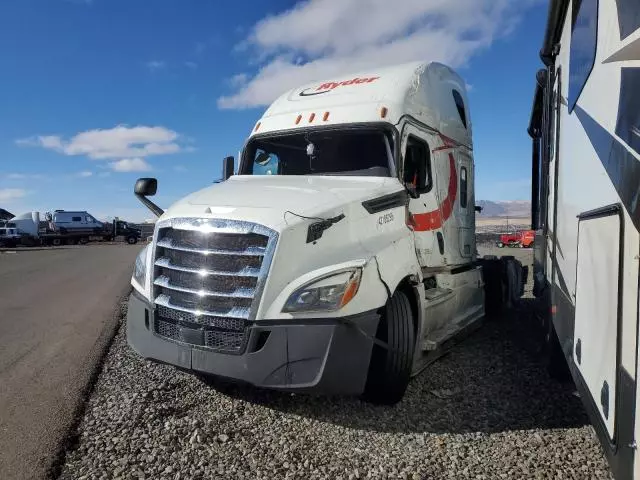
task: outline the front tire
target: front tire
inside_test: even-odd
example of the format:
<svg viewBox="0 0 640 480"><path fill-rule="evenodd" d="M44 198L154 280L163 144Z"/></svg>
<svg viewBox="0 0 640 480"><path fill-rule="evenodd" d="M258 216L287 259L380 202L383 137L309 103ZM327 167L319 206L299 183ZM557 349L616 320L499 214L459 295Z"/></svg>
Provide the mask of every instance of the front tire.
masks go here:
<svg viewBox="0 0 640 480"><path fill-rule="evenodd" d="M403 397L409 382L412 368L415 345L415 335L411 308L408 297L401 291L396 291L384 307L376 335L377 339L388 344L388 349L378 345L374 345L364 395L364 399L373 403L388 405L393 405L400 401Z"/></svg>

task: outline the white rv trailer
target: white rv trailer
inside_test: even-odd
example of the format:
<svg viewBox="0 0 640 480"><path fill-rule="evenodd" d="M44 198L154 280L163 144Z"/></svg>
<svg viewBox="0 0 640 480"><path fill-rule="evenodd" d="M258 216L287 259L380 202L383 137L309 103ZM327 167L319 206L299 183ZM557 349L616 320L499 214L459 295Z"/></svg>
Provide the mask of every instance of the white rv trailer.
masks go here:
<svg viewBox="0 0 640 480"><path fill-rule="evenodd" d="M457 333L480 319L485 314L482 268L476 263L474 185L471 124L464 80L444 65L414 63L318 81L289 91L276 100L254 126L241 154L238 174L232 176L233 157L226 158L224 181L192 194L163 211L145 196L156 194L156 179L139 179L134 192L158 216L153 241L137 258L127 322L129 344L142 356L201 373L227 377L260 386L279 389L354 394L366 393L371 400L392 404L402 398L411 374L420 370L426 360Z"/></svg>
<svg viewBox="0 0 640 480"><path fill-rule="evenodd" d="M535 259L535 294L547 304L548 339L553 367L557 370L565 359L617 479L640 478L640 462L636 443L639 435L637 378L638 364L638 302L640 247L640 1L633 0L552 0L542 54L546 68L539 72L529 132L533 139L533 225L537 232Z"/></svg>

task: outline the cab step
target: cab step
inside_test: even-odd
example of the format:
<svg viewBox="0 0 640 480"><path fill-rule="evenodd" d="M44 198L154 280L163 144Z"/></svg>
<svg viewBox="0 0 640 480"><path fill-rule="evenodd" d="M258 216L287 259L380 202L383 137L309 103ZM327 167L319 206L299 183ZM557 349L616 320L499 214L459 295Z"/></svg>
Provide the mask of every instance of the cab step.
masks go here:
<svg viewBox="0 0 640 480"><path fill-rule="evenodd" d="M446 343L465 330L473 324L477 322L478 318L471 317L467 322L448 324L442 328L430 333L429 336L424 339L421 346L423 351L434 351L440 348Z"/></svg>

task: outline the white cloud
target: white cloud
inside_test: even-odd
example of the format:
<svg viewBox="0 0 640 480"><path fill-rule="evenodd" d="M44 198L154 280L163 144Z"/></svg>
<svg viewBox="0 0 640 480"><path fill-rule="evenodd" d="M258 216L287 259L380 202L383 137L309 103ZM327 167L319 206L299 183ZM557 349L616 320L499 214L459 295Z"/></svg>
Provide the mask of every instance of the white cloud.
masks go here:
<svg viewBox="0 0 640 480"><path fill-rule="evenodd" d="M229 80L235 89L235 93L218 98L219 108L245 108L266 105L286 90L307 82L368 68L417 60L440 61L455 67L464 66L474 55L491 45L495 39L509 33L527 8L541 0L407 0L400 1L376 0L342 1L338 0L310 0L299 3L290 10L260 20L239 47L253 51L262 65L256 74L249 78L240 73Z"/></svg>
<svg viewBox="0 0 640 480"><path fill-rule="evenodd" d="M93 172L89 171L80 171L82 172L78 172L76 176L83 178L87 178L92 176L93 174Z"/></svg>
<svg viewBox="0 0 640 480"><path fill-rule="evenodd" d="M153 61L149 61L144 65L152 72L153 72L164 69L166 66L166 62L157 60L151 60Z"/></svg>
<svg viewBox="0 0 640 480"><path fill-rule="evenodd" d="M23 189L13 188L9 188L7 189L0 189L0 202L4 202L9 203L17 199L22 198L27 195L27 191Z"/></svg>
<svg viewBox="0 0 640 480"><path fill-rule="evenodd" d="M141 157L171 154L181 151L181 147L177 142L179 136L176 132L161 126L139 126L131 127L120 125L110 129L96 129L78 133L67 141L56 135L38 136L17 140L16 144L24 146L38 146L56 151L70 156L79 155L85 155L92 159L110 159L126 157Z"/></svg>
<svg viewBox="0 0 640 480"><path fill-rule="evenodd" d="M151 171L151 166L142 158L126 158L115 162L109 163L113 171L120 172L132 172Z"/></svg>
<svg viewBox="0 0 640 480"><path fill-rule="evenodd" d="M98 177L103 177L101 178L109 177L111 174L111 172L100 172L99 174L98 172Z"/></svg>
<svg viewBox="0 0 640 480"><path fill-rule="evenodd" d="M10 173L6 175L6 179L13 180L35 179L41 179L45 178L44 175L40 174L32 174L14 173Z"/></svg>
<svg viewBox="0 0 640 480"><path fill-rule="evenodd" d="M174 169L174 171L181 173L183 173L187 171L187 169L185 166L181 165L175 165L173 169Z"/></svg>
<svg viewBox="0 0 640 480"><path fill-rule="evenodd" d="M198 64L196 62L190 61L186 61L185 63L184 61L185 66L193 70L195 70L198 68Z"/></svg>
<svg viewBox="0 0 640 480"><path fill-rule="evenodd" d="M238 88L242 87L246 84L249 79L249 75L245 73L241 73L239 74L233 75L229 80L229 85L234 88Z"/></svg>

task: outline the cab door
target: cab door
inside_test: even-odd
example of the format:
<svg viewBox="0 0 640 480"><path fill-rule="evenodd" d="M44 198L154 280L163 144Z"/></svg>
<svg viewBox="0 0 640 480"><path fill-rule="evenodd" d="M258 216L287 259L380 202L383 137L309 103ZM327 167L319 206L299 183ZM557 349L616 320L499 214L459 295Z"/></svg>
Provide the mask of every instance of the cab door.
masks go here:
<svg viewBox="0 0 640 480"><path fill-rule="evenodd" d="M408 207L410 216L409 223L414 232L416 253L421 267L427 267L440 265L444 250L444 238L440 228L441 224L441 217L437 194L437 176L434 172L431 151L436 137L432 134L413 124L407 122L402 131L402 141L401 145L402 157L402 177L405 184L412 193Z"/></svg>
<svg viewBox="0 0 640 480"><path fill-rule="evenodd" d="M475 231L475 217L474 178L473 163L470 154L460 148L458 153L459 161L459 191L458 204L456 208L458 211L459 255L465 259L471 258L473 254L473 250Z"/></svg>

